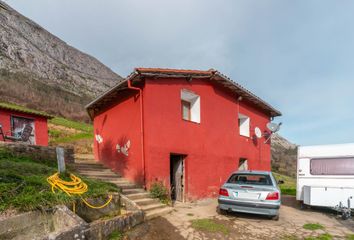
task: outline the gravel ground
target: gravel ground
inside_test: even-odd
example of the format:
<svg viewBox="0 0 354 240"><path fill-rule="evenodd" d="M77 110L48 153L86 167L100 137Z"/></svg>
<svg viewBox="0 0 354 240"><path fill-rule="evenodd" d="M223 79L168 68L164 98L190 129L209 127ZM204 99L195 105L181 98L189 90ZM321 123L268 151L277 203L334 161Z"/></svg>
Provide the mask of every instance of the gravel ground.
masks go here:
<svg viewBox="0 0 354 240"><path fill-rule="evenodd" d="M280 210L280 217L278 221L272 220L261 216L245 214L233 214L221 215L216 212L217 202L214 198L213 200L205 200L194 203L179 203L174 206L174 211L166 216L157 218L139 226L127 233L127 238L133 240L137 239L148 240L161 240L170 239L174 240L185 239L255 239L303 239L310 236L315 237L328 233L335 239L345 239L350 234L354 234L354 220L349 220L345 221L341 220L339 216L331 212L322 210L300 210L296 204L289 202L282 206ZM220 232L210 232L201 230L197 230L192 227L191 221L196 219L209 219L216 224L223 225L229 230L228 234ZM317 223L322 225L325 229L317 230L304 230L303 225L307 223Z"/></svg>

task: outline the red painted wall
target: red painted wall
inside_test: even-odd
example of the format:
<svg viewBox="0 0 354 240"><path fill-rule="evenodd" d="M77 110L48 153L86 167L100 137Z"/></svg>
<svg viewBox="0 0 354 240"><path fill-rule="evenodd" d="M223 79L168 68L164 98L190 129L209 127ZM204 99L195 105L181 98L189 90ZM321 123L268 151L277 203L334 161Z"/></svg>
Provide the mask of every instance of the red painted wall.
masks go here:
<svg viewBox="0 0 354 240"><path fill-rule="evenodd" d="M109 106L101 113L94 117L94 134L102 136L104 142L100 143L95 139L94 144L94 151L96 159L111 167L115 171L120 173L131 181L143 183L142 166L141 142L140 125L140 109L138 91L130 90L124 90L116 100L115 105ZM131 145L128 151L128 157L121 152L119 153L116 148L117 144L123 146L130 140Z"/></svg>
<svg viewBox="0 0 354 240"><path fill-rule="evenodd" d="M202 80L194 80L190 83L182 79L167 79L151 80L147 79L144 92L145 142L146 140L145 150L147 179L148 183L157 179L169 184L170 168L169 164L170 153L186 154L185 165L186 183L185 183L187 199L203 198L217 195L220 186L227 178L231 172L237 170L240 156L248 159L249 169L260 170L270 170L270 144L264 144L264 139L259 140L255 144L251 138L240 136L238 126L238 107L241 114L251 117L251 133L256 125L263 131L269 119L267 115L258 111L245 102L241 102L239 108L235 97L225 91ZM201 112L201 120L199 124L183 120L181 116L181 89L188 89L200 96Z"/></svg>
<svg viewBox="0 0 354 240"><path fill-rule="evenodd" d="M35 133L36 145L47 146L48 146L48 131L47 118L35 115L25 113L21 113L2 109L0 109L0 124L2 124L3 129L4 133L11 131L11 116L15 116L22 117L30 119L34 119ZM1 136L0 137L1 142L3 140Z"/></svg>
<svg viewBox="0 0 354 240"><path fill-rule="evenodd" d="M256 126L265 131L269 116L243 100L238 104L236 96L206 81L194 79L190 83L183 79L159 79L151 80L145 77L145 85L143 89L144 115L145 166L147 187L155 180L163 181L168 187L170 182L170 153L185 154L185 186L186 196L188 200L215 196L218 192L220 186L233 171L237 170L239 158L247 158L249 169L258 170L270 170L270 144L264 144L264 138L254 142L252 135ZM138 93L133 90L125 90L116 101L114 105L108 107L94 117L94 124L95 134L99 134L104 138L102 143L94 142L94 149L96 158L112 167L116 171L131 180L142 183L143 179L140 126L140 111ZM188 89L200 96L201 112L201 123L196 123L183 120L181 112L181 89ZM251 137L247 138L239 135L238 122L238 111L251 118ZM128 157L117 152L115 146L119 142L124 144L128 139L132 142Z"/></svg>

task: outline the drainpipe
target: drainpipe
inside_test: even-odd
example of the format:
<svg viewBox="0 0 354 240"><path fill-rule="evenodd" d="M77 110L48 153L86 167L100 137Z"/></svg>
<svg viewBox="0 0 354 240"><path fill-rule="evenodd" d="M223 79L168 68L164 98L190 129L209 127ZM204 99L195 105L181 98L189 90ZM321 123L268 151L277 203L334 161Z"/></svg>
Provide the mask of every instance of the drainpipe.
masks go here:
<svg viewBox="0 0 354 240"><path fill-rule="evenodd" d="M131 84L131 80L128 80L128 89L139 91L139 95L140 95L139 99L140 105L140 121L141 139L141 144L142 142L141 149L142 162L143 174L143 180L144 188L146 188L146 183L145 166L144 147L144 128L143 109L143 99L142 90L141 88L133 87Z"/></svg>

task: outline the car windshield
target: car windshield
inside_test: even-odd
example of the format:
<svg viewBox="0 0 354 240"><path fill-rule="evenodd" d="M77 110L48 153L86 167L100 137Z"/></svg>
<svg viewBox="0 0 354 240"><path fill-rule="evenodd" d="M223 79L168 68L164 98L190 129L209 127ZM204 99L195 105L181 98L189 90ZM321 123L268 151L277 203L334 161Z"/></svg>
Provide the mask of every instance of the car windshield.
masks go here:
<svg viewBox="0 0 354 240"><path fill-rule="evenodd" d="M244 185L273 185L271 179L269 175L261 174L234 174L228 179L227 183L237 184Z"/></svg>

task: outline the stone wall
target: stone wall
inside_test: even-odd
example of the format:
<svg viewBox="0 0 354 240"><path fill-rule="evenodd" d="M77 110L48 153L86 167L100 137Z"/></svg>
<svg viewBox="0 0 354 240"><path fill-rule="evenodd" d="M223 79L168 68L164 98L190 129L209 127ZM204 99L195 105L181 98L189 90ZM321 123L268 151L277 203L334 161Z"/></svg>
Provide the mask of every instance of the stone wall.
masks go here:
<svg viewBox="0 0 354 240"><path fill-rule="evenodd" d="M25 156L33 158L33 160L38 161L57 161L56 151L55 147L40 146L21 143L1 142L0 140L0 149L4 149L9 151L15 155L18 156ZM74 150L70 148L65 148L64 151L65 162L68 163L74 163Z"/></svg>

